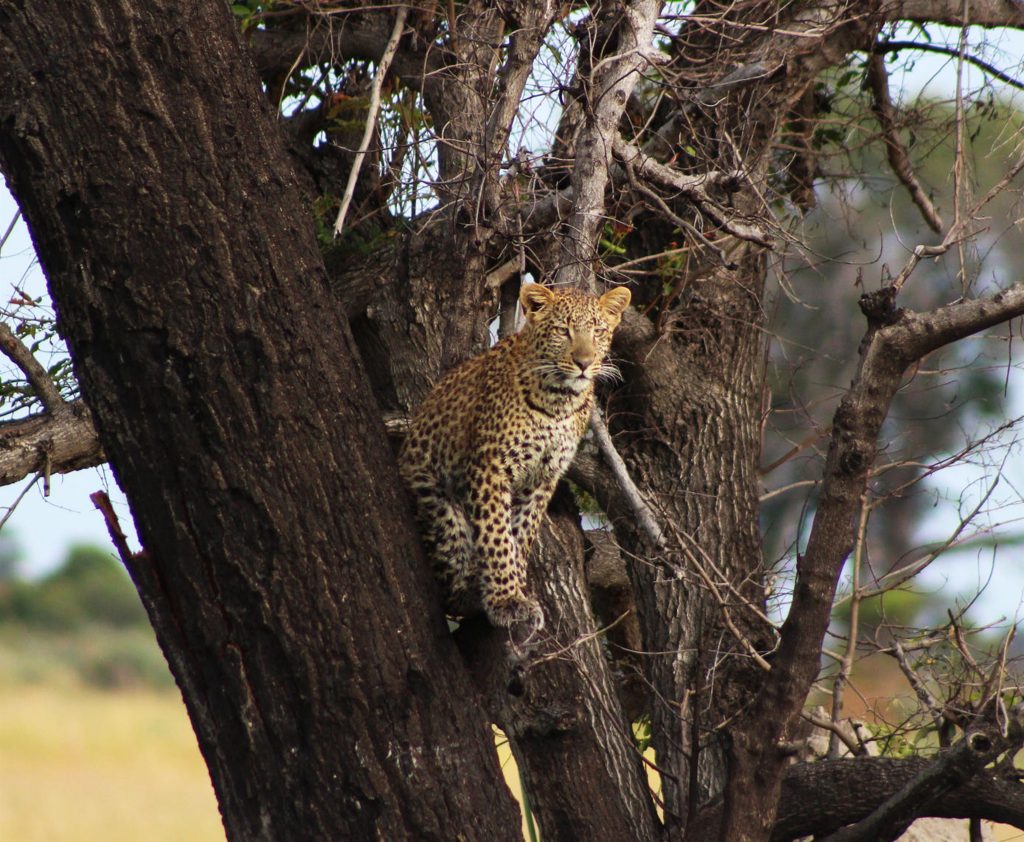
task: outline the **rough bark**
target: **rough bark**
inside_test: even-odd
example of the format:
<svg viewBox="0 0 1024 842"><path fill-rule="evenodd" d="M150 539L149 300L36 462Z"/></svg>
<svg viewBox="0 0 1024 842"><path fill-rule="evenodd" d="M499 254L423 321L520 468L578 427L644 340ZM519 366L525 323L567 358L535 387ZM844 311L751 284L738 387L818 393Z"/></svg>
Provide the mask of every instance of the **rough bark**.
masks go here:
<svg viewBox="0 0 1024 842"><path fill-rule="evenodd" d="M351 334L336 313L294 175L225 5L40 3L0 9L0 163L29 223L79 378L116 476L129 498L144 548L131 569L187 704L231 839L422 838L516 838L518 815L499 774L486 720L447 636Z"/></svg>
<svg viewBox="0 0 1024 842"><path fill-rule="evenodd" d="M765 263L751 245L725 247L730 265L690 281L680 278L680 303L655 326L643 326L622 338L629 365L623 397L613 407L612 425L632 474L642 478L648 495L667 523L675 525L673 541L658 565L634 564L632 571L651 683L655 750L664 774L667 833L675 838L702 803L724 791L722 839L764 839L773 824L783 766L775 747L798 712L811 682L787 685L787 702L773 719L752 715L748 702L761 694L765 675L751 656L772 650L776 636L758 616L764 597L757 504L765 338L763 334ZM770 143L782 118L823 68L859 43L867 43L875 26L862 3L855 17L846 3L782 10L774 4L735 4L679 39L681 57L672 65L681 80L696 86L695 96L662 126L649 151L665 154L689 142L702 160L728 172L742 166L748 183L732 200L741 214L756 217L767 188ZM728 29L732 20L816 33L802 44L760 36L756 29ZM634 555L646 555L628 523L618 520L619 537ZM649 252L665 247L654 228L640 248ZM698 566L717 584L717 595L695 571ZM717 34L725 30L737 36L725 42Z"/></svg>
<svg viewBox="0 0 1024 842"><path fill-rule="evenodd" d="M0 425L0 486L16 482L33 473L50 474L65 473L102 464L106 461L91 414L83 402L79 400L62 408L57 412L42 413L23 420Z"/></svg>
<svg viewBox="0 0 1024 842"><path fill-rule="evenodd" d="M783 780L778 820L771 833L771 842L786 842L810 835L822 836L865 818L894 793L936 762L933 758L855 758L839 760L828 760L789 767ZM1019 827L1024 826L1024 803L1019 782L998 775L991 771L983 771L946 792L933 802L918 805L919 814L942 818L976 818L1006 823Z"/></svg>
<svg viewBox="0 0 1024 842"><path fill-rule="evenodd" d="M765 262L758 248L772 241L763 210L778 127L823 69L868 46L884 18L959 20L964 3L700 3L662 70L677 100L653 114L646 136L623 137L630 88L653 61L646 34L656 7L648 1L595 5L576 33L591 64L559 95L568 100L564 156L577 166L564 180L515 180L502 170L509 125L554 4L473 2L416 8L394 64L396 77L422 94L439 141L441 207L405 228L384 232L361 255L346 241L332 251L325 277L289 162L223 8L188 8L162 1L155 4L10 4L0 9L0 159L32 226L82 385L116 474L128 492L146 551L129 564L188 703L232 838L510 838L519 826L497 776L483 708L510 734L545 839L753 839L829 831L865 817L914 766L855 761L788 768L780 748L818 670L818 652L880 422L905 365L930 349L1022 311L1021 289L927 315L872 308L861 377L836 417L828 473L789 619L779 635L757 616L764 597L757 506L764 354ZM476 687L454 655L422 564L379 419L381 410L408 412L444 371L484 346L499 296L486 276L525 236L534 273L590 284L607 205L609 217L633 220L638 256L654 254L692 222L720 243L695 277L679 276L670 302L658 300L663 277L645 278L617 344L628 383L605 405L615 445L669 533L668 545L653 553L600 456L585 451L572 474L608 511L630 565L648 697L666 814L664 829L655 820L626 716L583 592L579 527L565 510L553 517L532 570L553 634L532 663L510 670L501 636L470 622L460 634ZM350 15L275 18L248 38L273 104L296 63L378 58L391 29L392 10L363 9ZM55 412L0 430L0 479L101 458L92 425ZM1000 780L998 800L964 784L924 810L1020 821L1019 794ZM970 4L971 22L1020 21L1019 9L996 0Z"/></svg>
<svg viewBox="0 0 1024 842"><path fill-rule="evenodd" d="M563 488L551 506L530 571L547 620L540 643L523 663L510 666L502 633L480 633L486 624L477 621L459 632L460 646L466 655L497 722L508 735L543 838L549 842L580 840L656 840L661 832L629 720L623 714L583 584L583 540L571 495Z"/></svg>

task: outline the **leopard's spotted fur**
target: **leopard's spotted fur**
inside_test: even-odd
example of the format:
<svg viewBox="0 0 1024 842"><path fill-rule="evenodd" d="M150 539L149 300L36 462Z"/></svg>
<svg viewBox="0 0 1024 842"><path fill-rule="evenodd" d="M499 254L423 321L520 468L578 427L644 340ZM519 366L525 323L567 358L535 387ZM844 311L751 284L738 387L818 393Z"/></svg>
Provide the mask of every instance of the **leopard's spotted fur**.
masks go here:
<svg viewBox="0 0 1024 842"><path fill-rule="evenodd" d="M433 389L414 418L399 458L403 478L415 496L420 529L452 615L467 615L483 609L494 626L511 626L524 622L531 633L543 625L542 610L527 589L525 562L555 485L570 463L588 423L596 377L615 371L605 361L612 335L631 296L626 288L615 288L600 297L578 290L554 291L537 284L524 286L519 297L526 317L525 328L447 374Z"/></svg>

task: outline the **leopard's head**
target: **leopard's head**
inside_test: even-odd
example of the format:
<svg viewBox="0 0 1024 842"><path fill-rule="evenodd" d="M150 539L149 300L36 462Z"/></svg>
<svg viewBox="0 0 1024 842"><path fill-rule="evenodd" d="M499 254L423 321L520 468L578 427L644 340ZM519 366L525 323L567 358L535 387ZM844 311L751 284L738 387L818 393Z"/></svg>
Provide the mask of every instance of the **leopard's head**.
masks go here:
<svg viewBox="0 0 1024 842"><path fill-rule="evenodd" d="M631 299L630 291L624 287L613 288L599 297L579 289L552 290L536 283L522 287L520 300L527 322L523 330L523 339L529 347L529 356L544 384L582 393L599 377L618 376L617 368L606 361L613 333Z"/></svg>

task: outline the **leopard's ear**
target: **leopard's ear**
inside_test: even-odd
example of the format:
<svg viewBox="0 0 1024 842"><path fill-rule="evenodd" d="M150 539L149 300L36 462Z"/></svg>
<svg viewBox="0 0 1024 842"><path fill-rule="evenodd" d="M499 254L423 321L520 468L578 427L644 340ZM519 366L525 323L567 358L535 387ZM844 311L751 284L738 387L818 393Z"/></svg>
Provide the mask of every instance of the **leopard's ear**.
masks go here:
<svg viewBox="0 0 1024 842"><path fill-rule="evenodd" d="M553 301L554 293L545 286L538 284L531 284L522 286L519 298L526 318L531 321L538 312Z"/></svg>
<svg viewBox="0 0 1024 842"><path fill-rule="evenodd" d="M630 303L631 297L631 293L629 289L625 287L617 287L608 291L601 296L599 300L599 305L604 312L613 317L618 318Z"/></svg>

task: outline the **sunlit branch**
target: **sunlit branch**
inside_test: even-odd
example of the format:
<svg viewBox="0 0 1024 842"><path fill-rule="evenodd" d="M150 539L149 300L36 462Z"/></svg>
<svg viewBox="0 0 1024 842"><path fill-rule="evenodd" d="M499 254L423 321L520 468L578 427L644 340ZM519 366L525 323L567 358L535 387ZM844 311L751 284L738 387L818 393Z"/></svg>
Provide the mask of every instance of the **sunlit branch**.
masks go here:
<svg viewBox="0 0 1024 842"><path fill-rule="evenodd" d="M353 197L361 168L368 152L380 109L382 87L392 60L397 50L403 31L409 8L403 5L398 8L392 32L377 67L371 90L365 127L362 139L351 168L346 186L334 227L334 236L338 237L342 232L348 209Z"/></svg>

